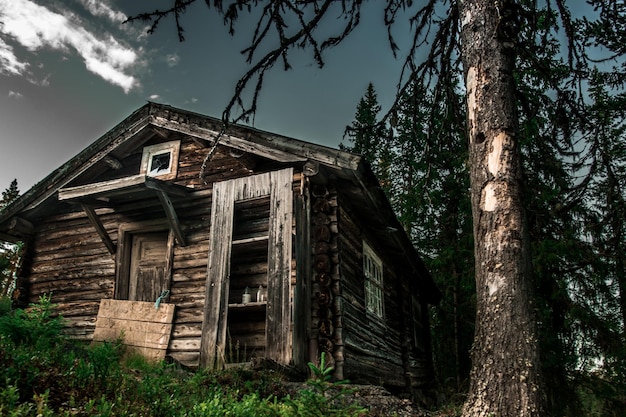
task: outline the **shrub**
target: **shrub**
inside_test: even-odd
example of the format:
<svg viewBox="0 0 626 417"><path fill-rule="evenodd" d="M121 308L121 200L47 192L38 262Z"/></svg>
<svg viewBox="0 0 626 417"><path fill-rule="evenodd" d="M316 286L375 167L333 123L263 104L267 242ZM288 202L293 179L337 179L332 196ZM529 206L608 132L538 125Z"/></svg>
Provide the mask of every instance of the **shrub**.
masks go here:
<svg viewBox="0 0 626 417"><path fill-rule="evenodd" d="M5 367L0 383L0 414L14 417L31 416L102 416L129 415L210 417L215 416L256 416L263 417L320 416L354 417L363 415L363 409L348 403L349 390L340 382L331 382L332 368L326 365L323 355L319 367L309 364L314 376L308 383L308 389L290 398L277 372L269 370L257 372L242 368L232 368L220 373L202 369L192 373L174 364L148 362L137 355L126 355L121 341L100 343L89 345L67 339L62 335L63 319L54 313L54 305L50 303L50 297L42 297L39 303L31 306L26 310L0 309L0 362Z"/></svg>
<svg viewBox="0 0 626 417"><path fill-rule="evenodd" d="M6 369L3 374L4 380L0 382L0 388L6 395L10 390L15 389L21 402L27 402L34 399L34 394L39 394L39 402L50 383L54 387L58 387L59 376L57 362L65 358L57 353L58 347L62 345L64 339L61 333L63 322L62 317L53 315L54 306L50 301L50 297L42 297L38 304L31 305L26 311L21 309L5 311L0 316L0 360Z"/></svg>
<svg viewBox="0 0 626 417"><path fill-rule="evenodd" d="M55 305L51 303L50 296L42 296L37 304L32 304L28 309L4 310L4 314L0 315L0 336L4 342L6 340L15 345L25 345L34 347L38 349L44 349L49 348L57 344L62 338L61 331L63 327L63 317L54 314Z"/></svg>
<svg viewBox="0 0 626 417"><path fill-rule="evenodd" d="M226 416L249 417L272 417L287 416L290 414L285 414L286 407L279 403L270 399L261 399L256 393L248 394L239 399L236 391L228 391L225 393L214 392L211 397L194 406L190 415L194 417L219 417Z"/></svg>

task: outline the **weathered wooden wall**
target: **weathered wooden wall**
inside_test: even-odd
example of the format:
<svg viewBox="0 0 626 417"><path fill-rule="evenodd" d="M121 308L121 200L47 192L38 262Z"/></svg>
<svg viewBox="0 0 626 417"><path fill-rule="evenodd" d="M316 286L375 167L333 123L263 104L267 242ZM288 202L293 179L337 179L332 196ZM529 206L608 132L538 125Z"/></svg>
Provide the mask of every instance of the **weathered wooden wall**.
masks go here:
<svg viewBox="0 0 626 417"><path fill-rule="evenodd" d="M368 230L368 224L357 216L349 201L339 194L337 214L338 224L339 269L341 277L342 323L344 370L344 377L356 382L384 383L388 387L405 390L417 389L432 381L432 370L428 340L416 341L415 337L429 336L414 327L416 321L428 329L427 316L415 317L411 303L412 297L417 296L409 281L416 278L403 273L399 266L389 259L385 254L385 250ZM363 242L364 238L383 261L384 277L384 318L380 318L366 311L363 267ZM416 345L424 347L422 350L416 349Z"/></svg>
<svg viewBox="0 0 626 417"><path fill-rule="evenodd" d="M212 182L256 174L255 167L262 171L273 169L272 163L266 160L257 161L251 156L231 155L228 149L219 148L206 168L204 181L199 178L200 168L209 149L186 137L176 137L182 140L176 184L195 188L185 199L173 199L174 206L180 220L187 242L186 246L175 245L169 299L165 302L177 305L168 355L188 366L197 366L199 357L208 257ZM67 319L66 332L77 339L91 340L101 298L113 298L115 282L115 255L110 255L81 208L64 203L60 211L45 217L38 222L36 234L31 242L28 283L29 301L36 302L41 295L52 293L52 302L58 304L58 312ZM120 224L147 222L165 218L163 209L156 195L152 198L140 200L129 199L125 204L111 208L102 208L95 210L111 238L116 243ZM141 148L122 161L123 169L109 172L87 181L83 178L74 185L130 176L138 174ZM294 176L294 191L299 192L301 175ZM295 271L291 283L295 284Z"/></svg>

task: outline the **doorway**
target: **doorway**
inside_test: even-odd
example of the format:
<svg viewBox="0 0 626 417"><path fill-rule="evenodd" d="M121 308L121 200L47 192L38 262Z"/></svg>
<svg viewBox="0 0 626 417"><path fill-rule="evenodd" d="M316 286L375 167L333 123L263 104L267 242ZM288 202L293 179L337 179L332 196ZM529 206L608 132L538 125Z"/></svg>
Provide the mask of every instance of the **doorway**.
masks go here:
<svg viewBox="0 0 626 417"><path fill-rule="evenodd" d="M155 302L164 290L169 290L170 286L174 245L175 241L174 234L166 228L163 222L139 222L123 224L118 229L119 236L116 260L116 272L115 299L121 300Z"/></svg>
<svg viewBox="0 0 626 417"><path fill-rule="evenodd" d="M145 301L154 302L161 295L162 291L169 288L169 281L166 277L167 264L167 250L168 232L153 232L151 233L137 233L131 235L131 241L129 269L128 300L133 301Z"/></svg>
<svg viewBox="0 0 626 417"><path fill-rule="evenodd" d="M282 364L289 364L292 358L292 292L293 168L215 183L212 192L211 222L204 319L202 333L200 366L219 367L225 362L248 361L252 355L264 357Z"/></svg>

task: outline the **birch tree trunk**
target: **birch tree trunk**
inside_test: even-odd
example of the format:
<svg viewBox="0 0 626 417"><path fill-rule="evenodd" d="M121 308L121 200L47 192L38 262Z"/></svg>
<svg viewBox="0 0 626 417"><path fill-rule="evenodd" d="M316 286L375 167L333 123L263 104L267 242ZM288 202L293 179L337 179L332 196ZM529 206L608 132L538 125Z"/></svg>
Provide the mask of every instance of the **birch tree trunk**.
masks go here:
<svg viewBox="0 0 626 417"><path fill-rule="evenodd" d="M475 245L477 304L477 318L472 357L472 365L470 389L463 411L464 416L479 416L518 417L543 415L543 404L538 347L531 293L531 281L528 242L522 198L522 180L520 152L516 136L518 120L515 107L513 71L515 60L515 48L510 36L515 28L513 1L475 0L459 0L461 26L461 46L466 86L467 113L470 153L470 176Z"/></svg>

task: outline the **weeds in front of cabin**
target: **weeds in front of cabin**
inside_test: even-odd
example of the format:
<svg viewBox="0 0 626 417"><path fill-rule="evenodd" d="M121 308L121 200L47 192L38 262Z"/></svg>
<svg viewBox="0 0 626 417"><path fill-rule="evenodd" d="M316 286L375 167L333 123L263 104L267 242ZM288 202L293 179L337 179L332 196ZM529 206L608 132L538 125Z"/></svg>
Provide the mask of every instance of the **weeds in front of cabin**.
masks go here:
<svg viewBox="0 0 626 417"><path fill-rule="evenodd" d="M14 417L31 416L104 416L132 415L205 417L210 416L339 416L354 417L363 415L362 409L347 405L348 391L339 383L330 381L331 368L327 366L323 356L319 367L309 364L314 377L308 383L309 388L289 396L279 373L270 370L258 371L237 367L219 372L200 370L192 373L174 364L148 362L142 357L126 351L120 341L90 345L66 338L62 333L64 319L56 314L49 297L42 297L38 303L25 310L0 309L0 361L4 366L4 372L0 379L0 414Z"/></svg>
<svg viewBox="0 0 626 417"><path fill-rule="evenodd" d="M366 415L366 409L351 401L350 398L355 391L346 387L347 381L332 381L332 376L333 368L326 363L325 353L322 351L319 367L312 363L308 364L312 374L312 378L307 381L307 385L311 388L300 391L298 396L291 400L287 399L287 404L292 408L293 414L290 415L317 417L331 416L342 417L353 417Z"/></svg>
<svg viewBox="0 0 626 417"><path fill-rule="evenodd" d="M241 364L249 361L247 349L247 344L243 344L243 348L240 343L240 340L233 341L232 337L230 336L230 332L228 332L228 341L227 346L228 354L223 360L225 364Z"/></svg>

